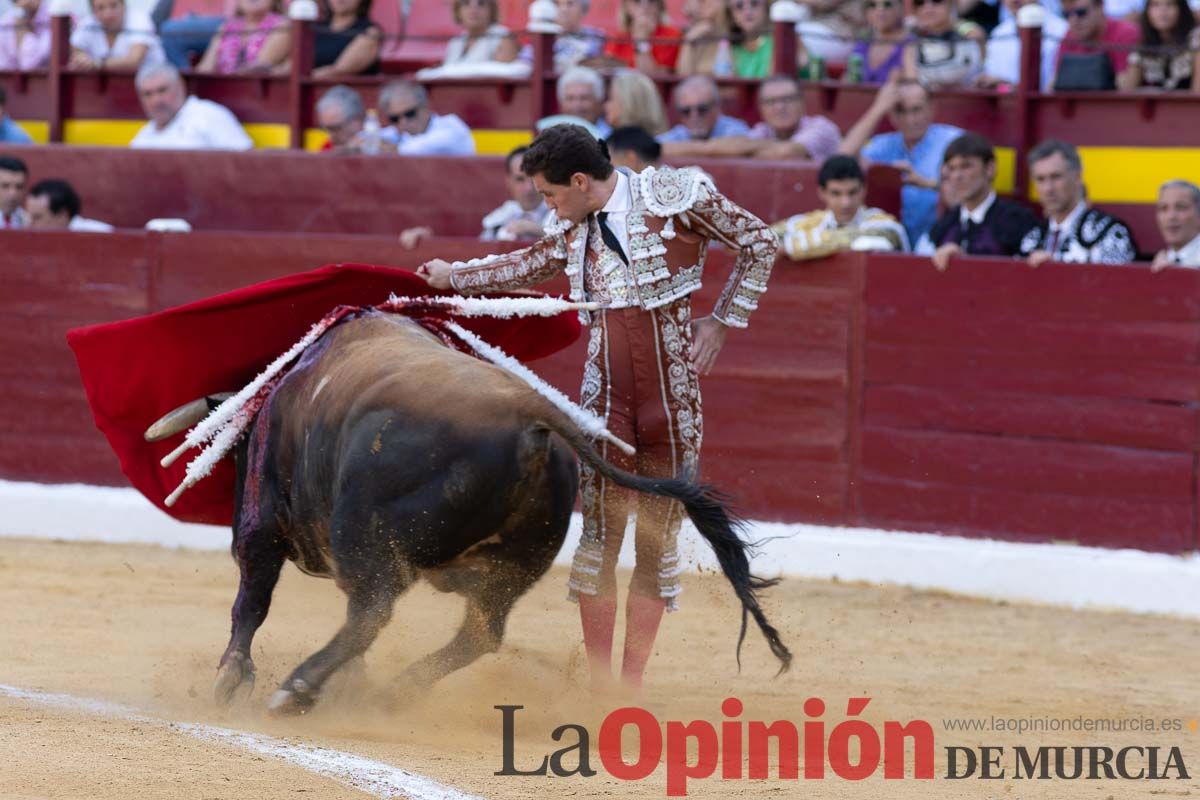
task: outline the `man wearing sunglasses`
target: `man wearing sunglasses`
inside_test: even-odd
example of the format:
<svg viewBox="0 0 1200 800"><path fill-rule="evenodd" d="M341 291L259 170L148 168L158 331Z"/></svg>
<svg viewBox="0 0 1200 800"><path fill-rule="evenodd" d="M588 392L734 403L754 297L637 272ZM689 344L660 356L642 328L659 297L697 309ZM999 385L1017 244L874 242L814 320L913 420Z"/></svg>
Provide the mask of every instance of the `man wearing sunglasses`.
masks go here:
<svg viewBox="0 0 1200 800"><path fill-rule="evenodd" d="M640 175L613 168L605 147L580 126L564 124L542 131L525 154L524 168L559 220L544 238L526 249L452 265L442 260L429 261L418 269L432 287L472 294L534 286L565 272L572 300L597 302L601 309L586 315L590 328L580 405L607 421L610 431L637 447L632 457L598 443L613 464L650 478L696 473L703 425L698 379L712 368L730 327L745 328L770 277L779 242L766 224L719 193L707 175L695 169L646 168ZM603 689L612 681L612 650L617 602L616 567L631 506L628 494L586 467L582 473L583 532L568 585L569 596L579 602L584 641L596 688ZM644 496L637 500L636 562L627 597L625 643L621 677L628 687L639 690L664 611L678 601L681 565L676 544L682 509L673 502ZM733 268L711 313L693 321L691 295L700 288L708 245L714 240L736 255Z"/></svg>
<svg viewBox="0 0 1200 800"><path fill-rule="evenodd" d="M396 81L387 84L380 90L379 105L382 120L387 126L382 133L384 141L394 142L400 155L473 155L476 150L470 128L454 114L441 115L434 113L430 107L427 93L421 85L408 81Z"/></svg>
<svg viewBox="0 0 1200 800"><path fill-rule="evenodd" d="M716 83L708 76L694 75L678 84L673 94L673 106L681 122L658 137L661 143L706 141L723 137L748 135L750 128L744 121L721 114L719 90Z"/></svg>
<svg viewBox="0 0 1200 800"><path fill-rule="evenodd" d="M1112 65L1114 73L1120 73L1126 68L1130 52L1139 42L1140 34L1137 26L1124 20L1108 18L1105 14L1104 0L1063 0L1062 7L1068 26L1068 32L1059 49L1058 64L1066 55L1089 55L1099 53L1106 53Z"/></svg>
<svg viewBox="0 0 1200 800"><path fill-rule="evenodd" d="M744 136L731 136L701 141L672 142L664 145L665 155L674 156L745 157L823 161L836 152L842 137L835 123L825 117L805 114L805 103L801 87L793 78L781 74L765 79L759 87L758 106L762 120Z"/></svg>

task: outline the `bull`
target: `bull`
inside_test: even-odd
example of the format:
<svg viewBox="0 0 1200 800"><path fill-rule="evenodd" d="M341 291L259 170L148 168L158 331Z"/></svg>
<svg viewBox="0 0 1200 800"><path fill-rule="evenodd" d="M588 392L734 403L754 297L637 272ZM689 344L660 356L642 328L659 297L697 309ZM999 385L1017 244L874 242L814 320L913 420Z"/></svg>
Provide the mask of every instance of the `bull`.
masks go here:
<svg viewBox="0 0 1200 800"><path fill-rule="evenodd" d="M256 679L250 643L265 619L283 564L289 559L307 574L332 578L349 599L346 620L331 640L297 667L270 698L268 709L277 714L301 714L313 706L330 675L365 653L390 618L397 598L422 577L440 591L462 594L468 603L460 629L449 644L410 665L404 683L415 693L500 647L507 618L516 601L549 569L564 540L578 489L577 458L624 488L679 500L714 552L743 609L739 651L751 616L785 671L792 656L758 604L757 592L776 583L750 574L747 544L738 534L736 521L715 492L688 479L648 479L620 470L602 458L577 423L528 384L506 370L449 348L409 318L375 311L335 326L307 349L273 392L234 453L237 478L232 553L240 572L229 643L220 661L213 696L220 705L249 695ZM205 412L177 411L150 429L160 439L198 420Z"/></svg>

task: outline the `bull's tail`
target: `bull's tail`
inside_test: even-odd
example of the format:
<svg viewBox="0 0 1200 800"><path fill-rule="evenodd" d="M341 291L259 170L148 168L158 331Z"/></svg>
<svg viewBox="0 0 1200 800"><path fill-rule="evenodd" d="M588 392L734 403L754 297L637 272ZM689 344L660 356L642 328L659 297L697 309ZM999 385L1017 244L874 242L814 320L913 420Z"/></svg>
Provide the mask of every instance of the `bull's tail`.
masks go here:
<svg viewBox="0 0 1200 800"><path fill-rule="evenodd" d="M742 605L742 623L737 646L737 659L740 670L740 652L747 631L748 617L753 617L773 653L781 664L779 675L789 669L793 657L774 626L770 624L760 606L757 593L778 583L778 579L764 579L751 574L749 562L752 547L739 533L745 523L729 510L722 495L710 486L696 483L684 477L670 478L650 478L636 475L615 467L601 456L581 429L555 408L549 413L539 414L540 422L566 440L582 461L606 478L622 487L679 501L703 538L709 543Z"/></svg>

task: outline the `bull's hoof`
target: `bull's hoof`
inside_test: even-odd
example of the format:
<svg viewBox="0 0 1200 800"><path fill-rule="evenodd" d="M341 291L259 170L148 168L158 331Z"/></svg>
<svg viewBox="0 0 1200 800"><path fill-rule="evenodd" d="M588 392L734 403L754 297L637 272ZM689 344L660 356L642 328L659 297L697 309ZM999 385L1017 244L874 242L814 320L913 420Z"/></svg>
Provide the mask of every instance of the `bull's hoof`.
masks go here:
<svg viewBox="0 0 1200 800"><path fill-rule="evenodd" d="M316 695L304 680L297 678L291 680L272 695L268 704L267 709L270 714L276 716L296 716L305 714L313 707L316 701Z"/></svg>
<svg viewBox="0 0 1200 800"><path fill-rule="evenodd" d="M254 687L256 674L254 664L248 656L236 652L229 655L219 669L213 692L214 702L220 706L228 706L234 703L244 703L250 696Z"/></svg>

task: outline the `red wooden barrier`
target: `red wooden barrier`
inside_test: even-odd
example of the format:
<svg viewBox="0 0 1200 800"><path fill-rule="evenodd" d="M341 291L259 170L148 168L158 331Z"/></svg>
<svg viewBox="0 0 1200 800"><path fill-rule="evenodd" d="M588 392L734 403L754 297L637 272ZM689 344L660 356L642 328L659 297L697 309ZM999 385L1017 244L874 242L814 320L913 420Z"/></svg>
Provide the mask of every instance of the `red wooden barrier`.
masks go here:
<svg viewBox="0 0 1200 800"><path fill-rule="evenodd" d="M22 148L20 155L29 166L33 182L51 176L70 179L84 199L84 214L125 228L140 228L154 217L182 217L198 229L392 235L413 225L429 225L441 235L478 236L481 218L507 198L501 158L419 158L343 157L282 151L237 153L221 152L137 151L122 149L53 146ZM724 192L770 222L818 206L815 164L707 160L700 162ZM879 166L871 169L869 203L895 211L899 206L899 172Z"/></svg>
<svg viewBox="0 0 1200 800"><path fill-rule="evenodd" d="M702 382L706 421L703 476L735 495L742 510L756 519L805 520L1040 541L1067 539L1086 544L1181 552L1196 548L1200 431L1200 272L1050 264L1035 272L1016 262L984 259L957 262L943 275L916 258L846 254L816 263L781 262L749 331L732 331L715 372ZM390 238L229 233L92 235L0 233L0 269L5 289L0 301L0 478L60 482L122 483L113 458L92 424L63 334L69 327L128 317L324 263L355 260L413 266L430 257L467 258L494 248L468 239L438 239L409 254L398 250ZM577 397L583 342L536 366L554 384ZM698 315L708 311L730 267L729 254L713 250L703 291L694 297ZM561 278L546 288L563 291Z"/></svg>
<svg viewBox="0 0 1200 800"><path fill-rule="evenodd" d="M1123 546L1174 552L1195 547L1195 463L1200 422L1200 275L1184 269L1153 276L1146 268L1054 265L1050 271L1034 271L1016 262L984 259L954 266L944 275L910 259L880 256L868 259L864 325L865 359L859 518L863 524L977 534L999 530L1029 540L1069 539L1092 545Z"/></svg>

